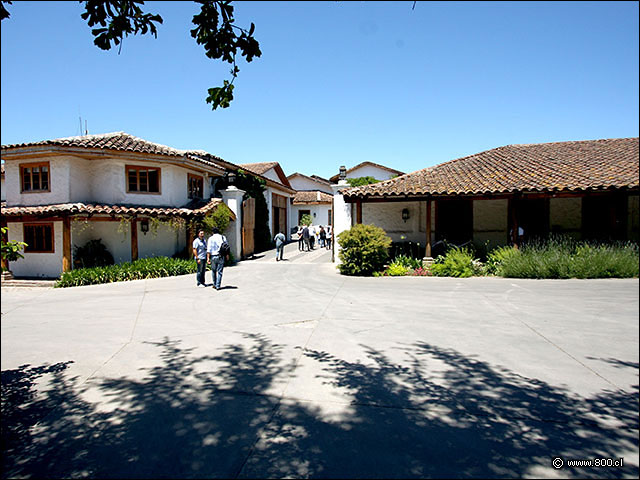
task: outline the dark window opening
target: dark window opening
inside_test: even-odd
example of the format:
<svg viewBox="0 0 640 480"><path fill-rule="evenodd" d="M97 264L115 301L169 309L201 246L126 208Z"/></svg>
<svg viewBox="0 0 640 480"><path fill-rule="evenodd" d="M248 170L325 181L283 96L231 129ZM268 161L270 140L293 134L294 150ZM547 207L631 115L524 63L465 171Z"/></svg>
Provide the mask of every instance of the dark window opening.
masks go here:
<svg viewBox="0 0 640 480"><path fill-rule="evenodd" d="M25 224L23 232L24 236L24 241L27 245L24 250L27 253L54 253L53 224Z"/></svg>

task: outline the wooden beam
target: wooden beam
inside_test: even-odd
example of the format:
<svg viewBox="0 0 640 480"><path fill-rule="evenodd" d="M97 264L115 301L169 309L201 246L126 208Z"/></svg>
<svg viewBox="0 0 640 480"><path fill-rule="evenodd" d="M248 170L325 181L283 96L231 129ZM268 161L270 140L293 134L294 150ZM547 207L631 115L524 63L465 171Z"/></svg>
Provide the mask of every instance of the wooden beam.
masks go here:
<svg viewBox="0 0 640 480"><path fill-rule="evenodd" d="M431 240L432 233L431 226L431 216L432 200L428 199L426 203L426 240L425 257L432 257L431 247L432 249Z"/></svg>
<svg viewBox="0 0 640 480"><path fill-rule="evenodd" d="M72 267L71 242L71 220L69 216L65 216L62 220L63 230L63 244L62 273L66 272L71 271Z"/></svg>
<svg viewBox="0 0 640 480"><path fill-rule="evenodd" d="M362 224L362 202L359 198L356 203L356 223L358 224Z"/></svg>
<svg viewBox="0 0 640 480"><path fill-rule="evenodd" d="M135 217L131 219L131 260L132 262L138 259L138 239L137 224L137 220Z"/></svg>

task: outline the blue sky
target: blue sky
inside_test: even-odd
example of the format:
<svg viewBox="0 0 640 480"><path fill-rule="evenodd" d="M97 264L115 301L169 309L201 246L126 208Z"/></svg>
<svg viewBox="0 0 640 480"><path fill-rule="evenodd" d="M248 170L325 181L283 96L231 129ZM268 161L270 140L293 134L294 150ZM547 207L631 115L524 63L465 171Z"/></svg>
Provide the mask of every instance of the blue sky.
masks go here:
<svg viewBox="0 0 640 480"><path fill-rule="evenodd" d="M278 161L287 175L296 172L331 177L341 165L352 166L367 160L408 172L503 145L638 136L639 102L638 2L422 2L402 1L394 2L234 2L236 23L247 27L254 22L263 55L250 63L240 61L234 101L228 109L212 111L205 101L207 88L220 85L228 77L229 65L208 59L190 35L191 19L200 9L192 2L146 2L144 9L164 17L157 36L126 37L121 53L97 49L78 2L15 2L7 7L12 17L1 22L1 139L2 145L79 135L81 116L91 134L121 131L179 149L202 149L237 164Z"/></svg>

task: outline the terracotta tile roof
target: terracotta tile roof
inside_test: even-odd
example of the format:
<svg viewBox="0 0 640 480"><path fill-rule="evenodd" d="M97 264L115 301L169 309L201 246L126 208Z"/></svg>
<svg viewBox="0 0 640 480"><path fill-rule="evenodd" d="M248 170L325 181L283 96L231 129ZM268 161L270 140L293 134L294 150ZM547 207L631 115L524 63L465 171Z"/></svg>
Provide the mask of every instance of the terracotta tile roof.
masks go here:
<svg viewBox="0 0 640 480"><path fill-rule="evenodd" d="M639 162L638 137L631 138L562 142L505 146L454 160L375 184L347 189L342 193L349 198L375 196L433 195L490 194L529 191L533 192L598 190L617 188L638 188Z"/></svg>
<svg viewBox="0 0 640 480"><path fill-rule="evenodd" d="M200 150L182 150L151 142L131 135L124 132L114 132L110 133L69 137L25 143L2 145L2 154L6 154L8 150L12 150L31 147L46 147L79 148L89 150L108 150L137 153L189 158L207 164L220 168L227 166L237 169L238 167L220 158Z"/></svg>
<svg viewBox="0 0 640 480"><path fill-rule="evenodd" d="M333 198L332 195L326 193L321 191L298 191L295 195L293 200L293 204L325 203L331 203Z"/></svg>
<svg viewBox="0 0 640 480"><path fill-rule="evenodd" d="M278 162L263 162L261 163L240 164L240 168L244 169L251 173L261 176L269 182L274 182L279 185L283 186L292 193L295 191L292 187L287 177ZM279 180L275 181L263 175L271 169L274 169L275 174L278 176Z"/></svg>
<svg viewBox="0 0 640 480"><path fill-rule="evenodd" d="M248 170L259 175L263 175L265 173L269 170L276 167L278 164L278 162L259 162L261 163L256 163L240 164L239 166L244 169Z"/></svg>
<svg viewBox="0 0 640 480"><path fill-rule="evenodd" d="M346 170L347 175L353 171L359 168L366 166L371 166L379 168L390 172L397 175L403 175L404 172L388 167L372 162L366 161ZM337 174L331 177L330 176L330 181L334 183L339 180L339 174Z"/></svg>
<svg viewBox="0 0 640 480"><path fill-rule="evenodd" d="M1 216L9 216L32 215L44 217L65 214L71 214L75 215L82 214L137 215L193 217L202 216L216 208L223 200L217 199L205 200L195 200L183 207L154 207L135 205L107 205L76 203L72 203L36 206L19 206L7 207L4 201L1 205ZM232 220L237 219L232 211Z"/></svg>

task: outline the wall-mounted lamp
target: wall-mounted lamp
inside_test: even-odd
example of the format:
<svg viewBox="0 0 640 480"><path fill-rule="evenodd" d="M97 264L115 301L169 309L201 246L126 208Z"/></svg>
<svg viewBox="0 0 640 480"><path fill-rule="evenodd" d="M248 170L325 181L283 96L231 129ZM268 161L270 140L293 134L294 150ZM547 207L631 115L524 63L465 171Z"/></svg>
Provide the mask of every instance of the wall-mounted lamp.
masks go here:
<svg viewBox="0 0 640 480"><path fill-rule="evenodd" d="M406 208L405 207L402 211L402 218L405 223L409 218L409 210Z"/></svg>
<svg viewBox="0 0 640 480"><path fill-rule="evenodd" d="M316 216L316 212L314 212L313 215L314 219Z"/></svg>
<svg viewBox="0 0 640 480"><path fill-rule="evenodd" d="M146 236L146 234L149 230L149 224L148 220L142 220L140 226L141 226L141 230Z"/></svg>
<svg viewBox="0 0 640 480"><path fill-rule="evenodd" d="M344 166L340 166L339 171L339 180L346 180L346 167Z"/></svg>
<svg viewBox="0 0 640 480"><path fill-rule="evenodd" d="M232 171L228 171L226 175L228 183L228 185L232 185L235 183L236 179L236 173Z"/></svg>

